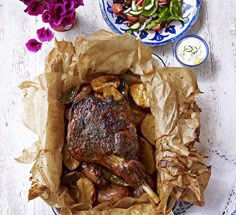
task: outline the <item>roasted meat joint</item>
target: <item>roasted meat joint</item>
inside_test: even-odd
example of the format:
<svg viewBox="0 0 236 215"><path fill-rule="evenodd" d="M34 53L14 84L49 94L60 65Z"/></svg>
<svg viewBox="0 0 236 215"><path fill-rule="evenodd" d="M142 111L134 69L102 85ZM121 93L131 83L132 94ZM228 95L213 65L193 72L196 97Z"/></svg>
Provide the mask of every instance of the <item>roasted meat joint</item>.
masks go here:
<svg viewBox="0 0 236 215"><path fill-rule="evenodd" d="M138 83L128 83L124 78L112 75L104 75L94 79L89 83L73 89L65 95L61 100L67 103L67 126L66 143L64 149L64 155L71 156L70 161L73 160L78 164L71 168L71 162L68 167L67 162L64 162L65 166L65 173L63 177L63 182L68 188L73 190L72 195L76 200L76 187L81 180L86 180L92 188L90 203L93 204L104 202L109 202L113 204L124 197L140 197L143 193L147 193L154 204L158 204L159 200L155 192L156 188L156 179L154 151L154 147L145 137L141 130L141 125L146 116L150 115L149 104L144 84Z"/></svg>

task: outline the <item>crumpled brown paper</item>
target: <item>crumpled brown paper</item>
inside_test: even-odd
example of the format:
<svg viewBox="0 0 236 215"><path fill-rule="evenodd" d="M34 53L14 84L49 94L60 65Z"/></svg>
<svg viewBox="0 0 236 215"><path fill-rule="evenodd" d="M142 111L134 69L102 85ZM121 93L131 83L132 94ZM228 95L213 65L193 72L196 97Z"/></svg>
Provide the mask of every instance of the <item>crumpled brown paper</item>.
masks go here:
<svg viewBox="0 0 236 215"><path fill-rule="evenodd" d="M141 78L146 84L151 103L151 111L155 119L156 158L158 173L158 189L162 207L166 207L169 195L176 200L184 200L200 206L204 206L204 196L203 194L209 180L211 172L211 168L203 163L203 158L194 147L195 141L198 141L200 129L200 109L197 105L195 99L199 92L197 82L194 74L190 69L176 68L162 68L157 70L152 74Z"/></svg>
<svg viewBox="0 0 236 215"><path fill-rule="evenodd" d="M29 191L29 200L40 196L50 205L61 209L61 214L130 214L172 214L171 210L176 200L184 200L199 205L204 205L203 193L210 177L210 168L203 163L203 158L193 147L194 143L198 138L200 124L199 119L200 110L196 104L195 98L199 92L195 76L191 70L180 68L153 68L152 63L151 48L145 46L138 40L128 34L118 35L102 30L87 38L81 36L75 41L75 45L67 41L56 42L56 46L49 54L46 61L45 73L33 80L23 82L20 86L24 93L24 124L38 135L39 142L34 144L33 149L25 149L18 161L27 163L34 162L31 179L32 185ZM77 203L70 197L67 189L60 184L62 169L62 150L64 143L64 106L59 100L68 89L89 81L95 76L106 73L113 74L126 73L128 69L135 74L140 75L142 81L146 84L151 103L151 111L156 121L155 135L156 143L156 156L158 175L158 192L161 202L155 207L150 203L146 194L137 199L129 197L122 199L113 206L107 203L103 203L92 209L85 203Z"/></svg>

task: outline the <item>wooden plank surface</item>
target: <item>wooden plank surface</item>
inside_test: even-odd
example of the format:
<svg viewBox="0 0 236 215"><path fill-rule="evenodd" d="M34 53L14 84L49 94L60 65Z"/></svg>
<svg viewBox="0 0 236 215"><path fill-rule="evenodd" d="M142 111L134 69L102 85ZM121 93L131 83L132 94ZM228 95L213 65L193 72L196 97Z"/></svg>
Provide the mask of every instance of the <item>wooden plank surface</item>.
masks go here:
<svg viewBox="0 0 236 215"><path fill-rule="evenodd" d="M17 87L23 80L32 78L38 74L42 73L44 67L43 63L46 55L53 45L52 43L44 44L42 50L36 54L27 52L24 45L29 38L36 36L36 29L43 26L40 19L28 16L23 11L25 6L17 0L0 0L0 94L1 112L0 127L0 139L1 143L0 158L0 214L5 215L33 215L52 214L51 209L40 199L28 203L27 198L27 193L30 183L28 182L30 166L16 163L14 158L18 156L23 148L30 145L37 138L22 125L20 115L22 110L21 101L22 96L20 91ZM190 32L201 35L208 41L210 49L210 55L206 63L198 68L194 69L198 79L200 88L204 92L199 99L199 104L202 109L202 115L201 142L204 147L219 147L236 155L236 15L235 11L236 7L236 0L228 0L222 1L218 0L210 1L202 0L199 18ZM110 30L104 21L101 14L98 1L92 0L84 0L85 6L78 9L78 21L75 27L71 31L64 33L55 33L58 39L74 40L80 34L88 35L93 32L102 28ZM154 48L154 52L162 56L168 66L180 66L174 58L172 50L173 44L167 46Z"/></svg>

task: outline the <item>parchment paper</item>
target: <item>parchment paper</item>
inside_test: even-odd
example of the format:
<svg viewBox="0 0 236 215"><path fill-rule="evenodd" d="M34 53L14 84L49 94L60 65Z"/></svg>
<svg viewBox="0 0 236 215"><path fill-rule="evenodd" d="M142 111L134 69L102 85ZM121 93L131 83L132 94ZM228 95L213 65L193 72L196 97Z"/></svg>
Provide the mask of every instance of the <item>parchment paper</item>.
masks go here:
<svg viewBox="0 0 236 215"><path fill-rule="evenodd" d="M138 40L128 34L118 35L101 30L86 38L82 36L78 37L74 45L68 41L55 42L55 47L49 54L46 61L45 73L30 81L23 82L20 86L24 94L23 102L24 106L24 124L38 135L39 141L30 148L25 150L18 161L27 163L34 162L31 174L32 185L29 191L29 200L33 199L39 196L45 200L50 206L61 208L61 214L170 214L176 200L183 200L192 202L198 205L204 205L204 191L210 176L210 168L203 163L203 157L193 148L194 142L198 140L200 123L199 118L200 110L195 102L195 98L199 91L193 71L181 68L153 68L151 48L145 46ZM142 195L138 200L130 197L122 199L114 205L103 203L92 209L88 205L81 202L76 204L70 196L67 189L60 184L62 169L62 150L65 138L64 125L64 105L58 100L68 89L90 81L94 77L100 74L122 74L129 70L140 76L141 80L146 84L151 103L151 111L155 118L156 124L155 132L156 144L156 164L158 172L158 194L161 200L157 206L151 205L146 194Z"/></svg>

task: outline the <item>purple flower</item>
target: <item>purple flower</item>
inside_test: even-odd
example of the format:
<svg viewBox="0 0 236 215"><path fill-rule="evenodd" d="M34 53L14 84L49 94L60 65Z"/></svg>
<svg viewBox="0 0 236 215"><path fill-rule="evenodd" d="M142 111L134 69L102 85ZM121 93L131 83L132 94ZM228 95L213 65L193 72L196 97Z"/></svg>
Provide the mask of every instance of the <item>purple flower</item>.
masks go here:
<svg viewBox="0 0 236 215"><path fill-rule="evenodd" d="M54 36L52 32L49 28L45 29L44 27L37 30L37 35L40 41L43 42L47 41L51 41Z"/></svg>
<svg viewBox="0 0 236 215"><path fill-rule="evenodd" d="M58 4L49 4L48 11L50 15L57 13L59 15L63 15L67 12L65 7L64 4L60 3L56 3Z"/></svg>
<svg viewBox="0 0 236 215"><path fill-rule="evenodd" d="M74 0L75 8L78 8L80 6L84 6L83 0Z"/></svg>
<svg viewBox="0 0 236 215"><path fill-rule="evenodd" d="M37 0L32 0L30 1L24 1L24 2L27 6L27 7L24 11L30 15L36 16L40 14L42 14L42 13L45 9L44 5L39 1Z"/></svg>
<svg viewBox="0 0 236 215"><path fill-rule="evenodd" d="M64 4L67 11L70 10L74 9L75 7L75 2L72 0L64 0Z"/></svg>
<svg viewBox="0 0 236 215"><path fill-rule="evenodd" d="M30 39L26 44L27 49L32 52L36 52L41 49L42 45L43 44L39 42L35 39Z"/></svg>
<svg viewBox="0 0 236 215"><path fill-rule="evenodd" d="M76 14L75 11L76 10L70 10L72 11L68 11L68 12L64 18L63 18L62 22L63 26L65 26L73 23L75 19Z"/></svg>
<svg viewBox="0 0 236 215"><path fill-rule="evenodd" d="M50 19L50 15L48 11L44 11L42 14L42 20L44 23L48 23Z"/></svg>
<svg viewBox="0 0 236 215"><path fill-rule="evenodd" d="M22 2L27 5L31 0L19 0Z"/></svg>
<svg viewBox="0 0 236 215"><path fill-rule="evenodd" d="M44 1L48 3L46 4L55 4L62 3L64 1L62 0L45 0Z"/></svg>
<svg viewBox="0 0 236 215"><path fill-rule="evenodd" d="M57 26L61 24L63 18L67 11L66 10L64 5L60 3L58 4L51 4L49 7L49 14L50 16L49 23L54 25Z"/></svg>

